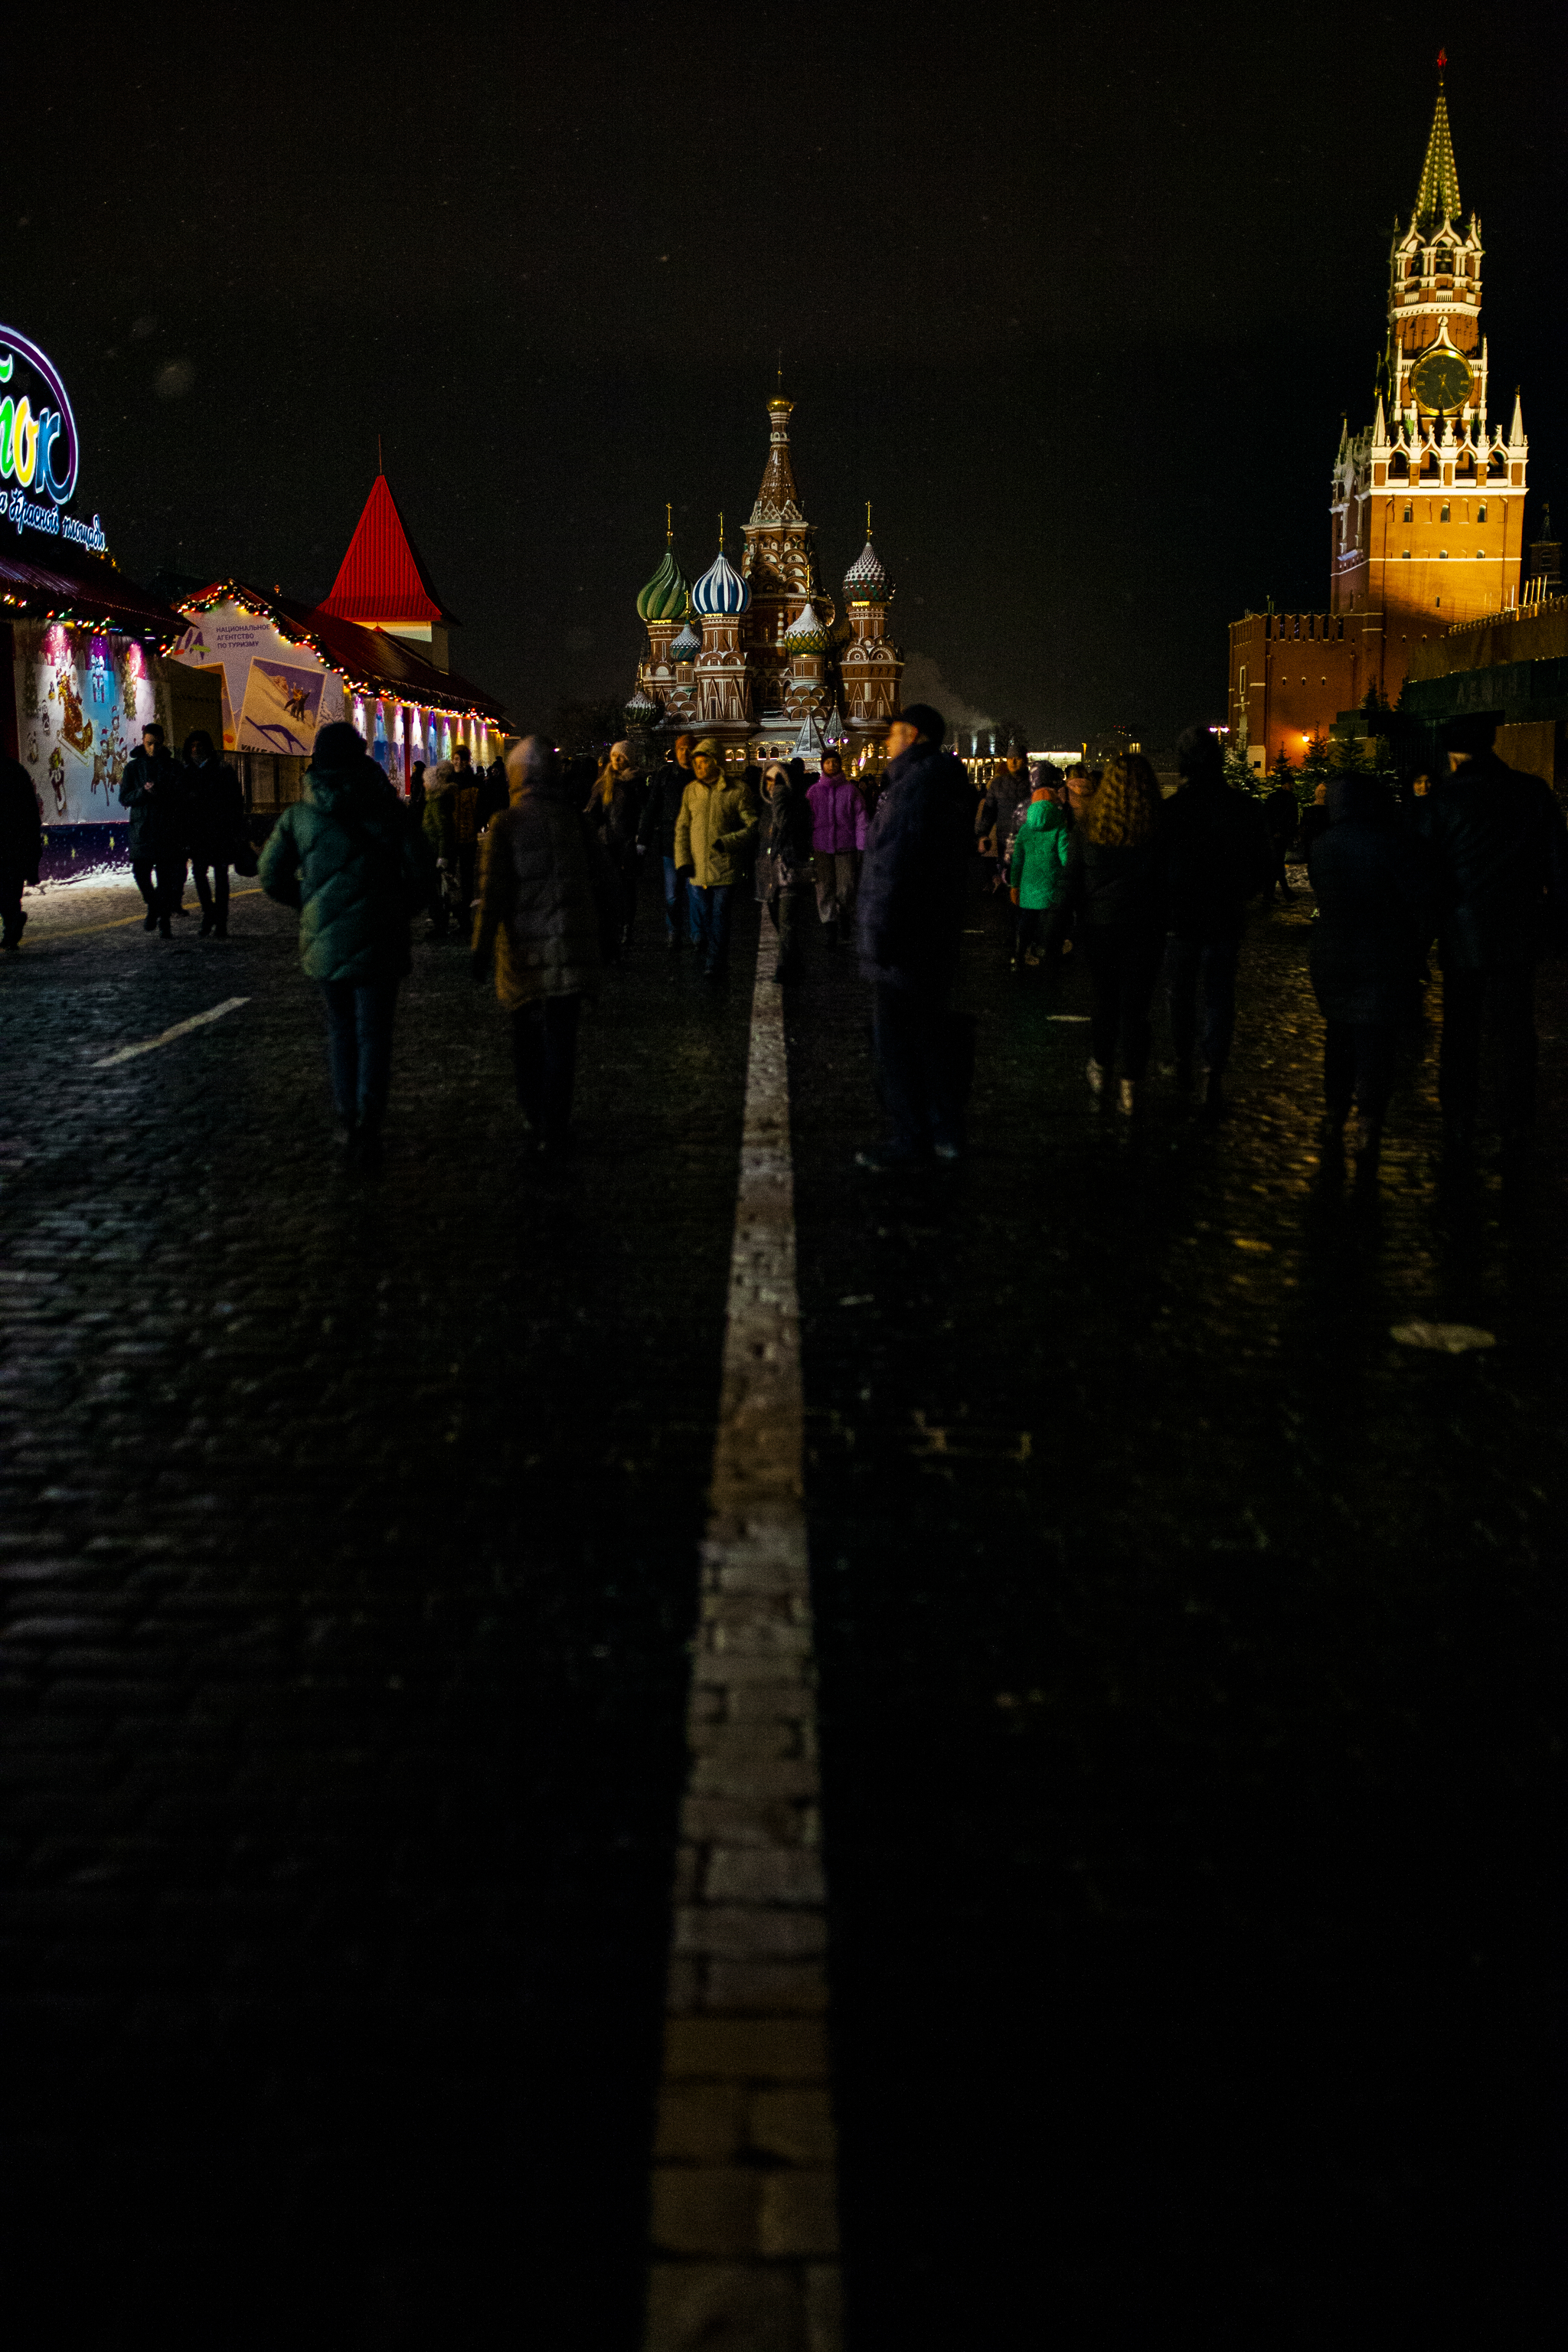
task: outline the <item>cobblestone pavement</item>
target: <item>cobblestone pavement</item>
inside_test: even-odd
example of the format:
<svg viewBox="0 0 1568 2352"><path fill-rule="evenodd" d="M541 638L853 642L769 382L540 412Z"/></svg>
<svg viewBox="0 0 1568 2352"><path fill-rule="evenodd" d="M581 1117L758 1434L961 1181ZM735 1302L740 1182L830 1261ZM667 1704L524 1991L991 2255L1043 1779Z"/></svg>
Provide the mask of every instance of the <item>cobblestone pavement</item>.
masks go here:
<svg viewBox="0 0 1568 2352"><path fill-rule="evenodd" d="M1561 2189L1561 2027L1563 982L1543 982L1545 1130L1523 1191L1436 1185L1429 1049L1405 1075L1375 1196L1329 1183L1312 1151L1318 1024L1305 984L1305 904L1257 922L1247 952L1233 1116L1210 1129L1152 1093L1135 1128L1088 1108L1078 980L1056 1006L1002 971L1001 908L976 898L964 993L982 1019L973 1161L957 1174L888 1186L848 1166L874 1128L860 983L816 937L786 1005L849 2344L1214 2342L1545 2342ZM579 1154L548 1181L518 1160L500 1021L457 947L420 946L401 1017L387 1170L366 1186L332 1170L318 1009L295 969L292 920L256 896L237 901L228 942L150 940L107 911L50 905L0 975L0 1509L13 2328L31 2347L208 2344L636 2346L683 1732L735 1204L755 918L742 919L728 990L707 992L646 933L584 1029ZM1394 1341L1409 1319L1479 1326L1497 1345L1454 1356ZM90 1064L236 996L237 1011L127 1064Z"/></svg>

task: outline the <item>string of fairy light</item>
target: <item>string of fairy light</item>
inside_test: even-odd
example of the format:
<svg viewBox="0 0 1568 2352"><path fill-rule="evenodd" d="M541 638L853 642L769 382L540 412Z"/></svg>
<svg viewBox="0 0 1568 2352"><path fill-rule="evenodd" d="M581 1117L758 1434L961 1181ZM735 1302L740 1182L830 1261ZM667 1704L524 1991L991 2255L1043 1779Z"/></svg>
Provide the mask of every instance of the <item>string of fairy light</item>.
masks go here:
<svg viewBox="0 0 1568 2352"><path fill-rule="evenodd" d="M255 591L229 579L214 584L195 597L181 600L179 610L189 619L200 618L222 605L232 605L247 618L264 620L280 639L313 654L326 668L340 676L353 693L366 700L425 709L444 719L466 719L493 730L500 722L500 714L474 704L451 701L408 692L408 681L395 681L368 671L363 674L335 659L320 635L292 618L268 599L257 604Z"/></svg>

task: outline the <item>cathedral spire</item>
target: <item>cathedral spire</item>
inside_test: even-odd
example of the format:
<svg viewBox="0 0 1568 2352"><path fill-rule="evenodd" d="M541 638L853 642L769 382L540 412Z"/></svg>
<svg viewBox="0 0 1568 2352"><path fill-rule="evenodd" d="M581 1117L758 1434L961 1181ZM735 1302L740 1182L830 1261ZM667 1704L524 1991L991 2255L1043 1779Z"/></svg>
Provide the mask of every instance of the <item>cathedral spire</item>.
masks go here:
<svg viewBox="0 0 1568 2352"><path fill-rule="evenodd" d="M794 404L783 395L782 390L767 403L770 423L770 447L762 482L752 517L752 524L803 520L794 477L787 425Z"/></svg>
<svg viewBox="0 0 1568 2352"><path fill-rule="evenodd" d="M1443 82L1443 72L1447 63L1446 52L1438 52L1439 90L1415 206L1415 220L1423 227L1438 225L1445 217L1458 222L1462 209Z"/></svg>

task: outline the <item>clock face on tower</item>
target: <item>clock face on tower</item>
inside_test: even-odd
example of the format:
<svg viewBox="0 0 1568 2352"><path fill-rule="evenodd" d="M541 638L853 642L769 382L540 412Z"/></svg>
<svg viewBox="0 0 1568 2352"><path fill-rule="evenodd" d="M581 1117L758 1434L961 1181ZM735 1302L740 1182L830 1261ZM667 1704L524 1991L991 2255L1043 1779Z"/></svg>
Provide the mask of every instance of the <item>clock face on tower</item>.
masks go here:
<svg viewBox="0 0 1568 2352"><path fill-rule="evenodd" d="M1450 349L1436 349L1430 352L1415 364L1411 376L1411 384L1423 406L1433 411L1456 411L1462 407L1472 393L1471 371L1461 355Z"/></svg>

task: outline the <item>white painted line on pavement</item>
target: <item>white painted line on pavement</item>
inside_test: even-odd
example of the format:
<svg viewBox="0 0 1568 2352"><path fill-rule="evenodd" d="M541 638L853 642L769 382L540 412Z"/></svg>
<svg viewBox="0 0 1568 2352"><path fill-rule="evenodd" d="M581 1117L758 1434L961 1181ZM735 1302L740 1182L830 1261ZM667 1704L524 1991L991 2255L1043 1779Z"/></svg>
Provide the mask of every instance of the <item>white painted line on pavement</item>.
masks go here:
<svg viewBox="0 0 1568 2352"><path fill-rule="evenodd" d="M826 2031L826 1898L821 1862L813 1630L803 1486L804 1425L787 1069L780 991L770 983L777 946L764 919L758 950L718 1421L688 1718L689 1769L678 1845L659 2113L651 2185L652 2261L645 2352L678 2352L719 2340L741 2352L784 2343L838 2352L842 2342L833 2104Z"/></svg>
<svg viewBox="0 0 1568 2352"><path fill-rule="evenodd" d="M90 1065L94 1068L106 1068L158 1049L182 1036L219 1019L250 1001L248 997L234 997L211 1009L190 1017L175 1024L154 1038L121 1048Z"/></svg>

